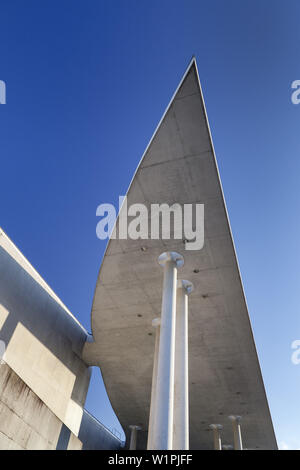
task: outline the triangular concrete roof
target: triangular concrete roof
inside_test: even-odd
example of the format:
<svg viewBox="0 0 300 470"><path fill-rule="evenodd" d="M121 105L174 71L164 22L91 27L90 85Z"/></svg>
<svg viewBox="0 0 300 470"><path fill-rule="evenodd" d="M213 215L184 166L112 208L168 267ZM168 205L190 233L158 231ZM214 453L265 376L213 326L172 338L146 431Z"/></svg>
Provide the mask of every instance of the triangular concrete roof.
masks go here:
<svg viewBox="0 0 300 470"><path fill-rule="evenodd" d="M179 278L191 280L196 288L190 298L189 318L190 420L190 449L212 449L212 436L207 427L212 423L224 424L223 437L224 444L232 443L231 425L227 416L233 414L242 415L244 445L248 448L273 449L277 446L255 347L239 270L208 123L195 60L193 59L187 70L146 150L128 191L128 204L143 203L148 207L153 203L203 203L205 207L205 245L201 251L185 251L183 240L110 240L99 274L92 311L92 330L95 342L87 344L85 352L86 361L100 366L111 403L126 433L130 424L140 424L144 430L139 433L139 447L146 447L154 346L151 322L153 318L160 316L163 272L157 261L158 256L165 251L177 251L183 254L185 263L179 272Z"/></svg>

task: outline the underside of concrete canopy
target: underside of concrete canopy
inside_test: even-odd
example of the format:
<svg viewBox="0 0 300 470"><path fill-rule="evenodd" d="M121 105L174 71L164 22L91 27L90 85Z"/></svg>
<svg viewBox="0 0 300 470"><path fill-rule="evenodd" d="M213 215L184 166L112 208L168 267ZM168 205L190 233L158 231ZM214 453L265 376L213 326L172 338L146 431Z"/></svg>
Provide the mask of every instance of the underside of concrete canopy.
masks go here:
<svg viewBox="0 0 300 470"><path fill-rule="evenodd" d="M89 364L100 366L111 403L128 437L130 425L141 425L138 437L138 448L146 448L155 336L151 323L154 318L160 316L163 272L157 261L159 255L166 251L176 251L184 256L184 266L178 270L178 277L193 282L194 290L189 299L189 386L190 408L190 449L212 449L213 438L209 425L213 423L223 424L222 438L223 444L232 444L232 427L227 415L241 415L244 447L252 449L275 449L277 446L257 356L231 232L195 61L192 60L159 125L137 169L127 194L128 204L143 203L150 209L152 203L182 204L203 203L205 212L205 241L203 249L196 251L187 251L183 240L110 240L99 273L92 310L92 331L95 342L86 344L84 355Z"/></svg>

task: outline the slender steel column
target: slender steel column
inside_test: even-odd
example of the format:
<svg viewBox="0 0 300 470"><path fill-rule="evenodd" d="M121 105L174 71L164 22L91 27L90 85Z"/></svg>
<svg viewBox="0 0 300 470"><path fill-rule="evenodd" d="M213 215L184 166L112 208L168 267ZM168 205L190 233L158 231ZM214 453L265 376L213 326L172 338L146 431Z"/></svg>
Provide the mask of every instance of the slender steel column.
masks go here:
<svg viewBox="0 0 300 470"><path fill-rule="evenodd" d="M137 431L141 430L141 427L136 425L130 425L129 427L131 430L130 445L129 450L136 450L137 444Z"/></svg>
<svg viewBox="0 0 300 470"><path fill-rule="evenodd" d="M175 367L174 390L174 414L173 437L173 450L189 450L189 401L188 378L188 297L193 289L193 284L185 280L177 280L177 287L176 320L175 351Z"/></svg>
<svg viewBox="0 0 300 470"><path fill-rule="evenodd" d="M177 269L184 264L183 258L180 254L173 252L168 252L161 254L158 260L160 265L164 266L164 274L161 319L159 349L158 366L157 368L156 401L154 422L153 445L153 450L172 450L173 436L173 419L174 397L174 373L175 351L176 306L176 301Z"/></svg>
<svg viewBox="0 0 300 470"><path fill-rule="evenodd" d="M157 373L158 359L159 351L160 329L160 325L161 321L160 318L156 318L152 321L152 325L155 329L155 345L154 356L153 369L152 380L151 399L149 419L147 449L152 451L153 445L154 420L155 415L156 399L156 395Z"/></svg>
<svg viewBox="0 0 300 470"><path fill-rule="evenodd" d="M241 428L240 423L242 418L240 417L242 416L236 416L232 415L228 417L232 422L233 429L234 443L234 449L237 450L243 450L242 440L241 433Z"/></svg>
<svg viewBox="0 0 300 470"><path fill-rule="evenodd" d="M223 427L222 425L218 424L212 424L209 426L212 431L213 429L214 446L214 450L222 450L222 445L221 440L220 431Z"/></svg>

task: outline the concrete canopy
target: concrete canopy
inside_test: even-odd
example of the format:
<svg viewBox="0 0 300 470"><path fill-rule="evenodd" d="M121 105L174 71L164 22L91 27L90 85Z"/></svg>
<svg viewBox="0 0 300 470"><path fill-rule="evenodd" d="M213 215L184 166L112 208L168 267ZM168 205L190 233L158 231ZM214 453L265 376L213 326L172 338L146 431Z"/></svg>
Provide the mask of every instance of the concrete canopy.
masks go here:
<svg viewBox="0 0 300 470"><path fill-rule="evenodd" d="M156 259L163 251L176 251L184 255L185 265L177 271L179 278L191 280L195 288L189 299L189 384L190 406L190 449L212 449L211 423L223 424L222 439L224 444L232 444L232 429L227 415L241 415L244 447L274 450L277 446L255 347L239 270L203 99L195 60L193 59L187 70L141 160L127 194L128 204L143 203L149 208L151 203L203 203L205 208L205 245L201 251L186 251L183 240L110 240L99 273L92 309L92 329L94 342L86 344L84 355L88 363L100 366L110 400L127 436L129 425L136 424L142 427L138 439L138 448L146 448L154 348L154 336L151 324L153 318L160 316L163 272Z"/></svg>

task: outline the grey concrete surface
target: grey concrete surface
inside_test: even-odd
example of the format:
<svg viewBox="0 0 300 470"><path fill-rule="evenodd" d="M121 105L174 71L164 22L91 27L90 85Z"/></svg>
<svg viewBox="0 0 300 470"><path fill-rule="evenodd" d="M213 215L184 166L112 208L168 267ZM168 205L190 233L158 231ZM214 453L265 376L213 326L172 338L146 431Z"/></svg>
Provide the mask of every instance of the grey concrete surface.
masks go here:
<svg viewBox="0 0 300 470"><path fill-rule="evenodd" d="M103 450L107 449L118 450L123 446L121 440L84 409L78 436L74 435L71 431L20 378L6 363L0 363L0 450Z"/></svg>
<svg viewBox="0 0 300 470"><path fill-rule="evenodd" d="M0 365L0 450L52 450L61 449L79 450L83 447L81 441L74 435L40 399L20 378L6 363ZM62 439L64 429L67 429L66 438Z"/></svg>
<svg viewBox="0 0 300 470"><path fill-rule="evenodd" d="M203 203L205 207L205 243L202 251L185 251L183 240L110 240L99 273L92 310L92 330L95 342L84 345L84 357L87 363L100 366L112 405L128 437L128 426L135 423L143 428L138 437L138 447L146 448L155 335L151 325L152 319L160 315L162 287L162 271L157 262L158 255L166 251L174 251L184 254L185 266L179 270L179 278L191 280L195 288L189 299L189 341L190 449L213 449L213 441L209 425L216 422L224 425L222 433L223 442L232 442L231 423L227 420L227 415L236 414L243 416L242 427L244 446L250 448L273 449L277 446L257 356L222 190L196 67L193 61L141 161L128 192L128 204L143 203L149 208L151 203Z"/></svg>
<svg viewBox="0 0 300 470"><path fill-rule="evenodd" d="M0 449L58 449L56 450L89 448L100 449L114 449L120 446L120 441L108 430L94 419L88 419L84 407L90 379L90 368L82 358L82 349L88 337L86 331L1 229L0 230L0 341L4 341L6 348L0 363Z"/></svg>
<svg viewBox="0 0 300 470"><path fill-rule="evenodd" d="M6 345L4 359L7 364L66 426L77 436L90 379L90 370L81 357L81 352L87 336L85 329L79 324L27 261L3 232L0 232L0 338Z"/></svg>

